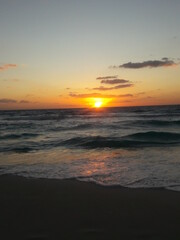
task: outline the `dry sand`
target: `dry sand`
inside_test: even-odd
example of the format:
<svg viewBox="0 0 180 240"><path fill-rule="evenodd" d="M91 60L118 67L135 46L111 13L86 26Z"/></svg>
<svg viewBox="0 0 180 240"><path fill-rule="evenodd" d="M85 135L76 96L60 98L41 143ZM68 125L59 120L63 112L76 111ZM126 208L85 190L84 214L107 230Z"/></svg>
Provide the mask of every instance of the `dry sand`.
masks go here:
<svg viewBox="0 0 180 240"><path fill-rule="evenodd" d="M8 175L2 175L0 179L0 239L4 240L9 239L40 239L63 239L72 240L81 239L85 240L93 239L124 240L128 239L135 240L167 239L172 240L180 240L180 192L175 192L162 189L130 189L118 187L103 187L90 183L80 182L73 180L59 180L37 179L31 179Z"/></svg>

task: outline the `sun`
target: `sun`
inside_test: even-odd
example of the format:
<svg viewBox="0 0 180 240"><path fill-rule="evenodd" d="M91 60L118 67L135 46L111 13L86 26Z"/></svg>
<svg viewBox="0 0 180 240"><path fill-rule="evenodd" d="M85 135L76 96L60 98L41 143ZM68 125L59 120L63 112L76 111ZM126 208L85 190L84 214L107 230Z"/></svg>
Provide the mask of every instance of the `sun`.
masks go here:
<svg viewBox="0 0 180 240"><path fill-rule="evenodd" d="M107 98L101 97L103 98L97 97L89 97L91 98L86 98L87 104L92 108L94 108L99 109L103 107L103 108L107 106L107 103L108 105L111 100L112 102L112 99L111 98Z"/></svg>
<svg viewBox="0 0 180 240"><path fill-rule="evenodd" d="M102 106L103 102L100 100L96 100L94 104L94 107L99 108Z"/></svg>

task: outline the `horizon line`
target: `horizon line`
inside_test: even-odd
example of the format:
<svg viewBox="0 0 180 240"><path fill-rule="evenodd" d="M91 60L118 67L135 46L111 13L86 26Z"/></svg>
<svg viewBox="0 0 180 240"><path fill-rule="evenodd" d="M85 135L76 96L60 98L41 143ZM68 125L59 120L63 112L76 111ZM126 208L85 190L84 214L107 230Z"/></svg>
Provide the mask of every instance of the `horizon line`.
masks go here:
<svg viewBox="0 0 180 240"><path fill-rule="evenodd" d="M121 108L138 107L157 107L174 106L180 106L180 103L176 103L178 104L165 104L149 105L140 105L134 106L136 105L126 106L113 106L109 107L109 106L99 108L99 109L92 107L72 107L66 108L68 107L64 108L43 108L35 109L37 108L27 109L0 109L0 111L34 111L51 110L57 110L74 109L96 109L96 111L100 111L100 109L111 108Z"/></svg>

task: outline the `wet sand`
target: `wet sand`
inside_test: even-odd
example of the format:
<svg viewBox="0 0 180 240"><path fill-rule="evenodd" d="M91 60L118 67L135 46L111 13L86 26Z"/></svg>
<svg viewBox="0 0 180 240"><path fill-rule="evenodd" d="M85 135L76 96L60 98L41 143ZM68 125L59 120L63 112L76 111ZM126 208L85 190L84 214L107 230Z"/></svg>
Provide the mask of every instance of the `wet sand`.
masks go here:
<svg viewBox="0 0 180 240"><path fill-rule="evenodd" d="M162 189L130 189L119 187L103 187L90 183L80 182L73 180L59 180L37 179L31 179L9 175L0 176L0 235L2 240L9 239L60 239L64 240L79 239L87 240L92 239L124 240L129 239L134 240L169 239L174 240L180 240L180 192L175 192Z"/></svg>

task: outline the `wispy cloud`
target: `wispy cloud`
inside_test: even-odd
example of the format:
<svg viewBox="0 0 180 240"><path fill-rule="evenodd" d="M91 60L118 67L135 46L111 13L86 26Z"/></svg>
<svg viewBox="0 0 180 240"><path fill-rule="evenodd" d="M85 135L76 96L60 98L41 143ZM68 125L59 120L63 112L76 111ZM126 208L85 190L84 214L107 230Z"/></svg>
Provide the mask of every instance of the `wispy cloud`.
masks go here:
<svg viewBox="0 0 180 240"><path fill-rule="evenodd" d="M124 100L123 103L131 103L133 101L131 100Z"/></svg>
<svg viewBox="0 0 180 240"><path fill-rule="evenodd" d="M26 100L22 100L18 101L14 99L3 98L1 99L0 100L0 104L11 104L9 103L15 104L13 103L20 104L26 104L35 103L39 103L37 102L33 102Z"/></svg>
<svg viewBox="0 0 180 240"><path fill-rule="evenodd" d="M104 84L113 84L111 85L115 84L119 84L128 83L129 81L130 80L118 79L114 79L110 80L109 79L105 80L102 80L101 83Z"/></svg>
<svg viewBox="0 0 180 240"><path fill-rule="evenodd" d="M120 68L137 69L144 68L149 67L149 68L166 67L170 67L178 65L178 63L174 62L175 61L168 59L170 58L163 58L160 60L151 60L140 62L131 62L125 63L121 65L117 66L112 66L112 68Z"/></svg>
<svg viewBox="0 0 180 240"><path fill-rule="evenodd" d="M2 81L7 82L19 82L21 80L19 79L13 78L15 79L2 79Z"/></svg>
<svg viewBox="0 0 180 240"><path fill-rule="evenodd" d="M136 96L143 95L146 93L144 92L140 92L136 94Z"/></svg>
<svg viewBox="0 0 180 240"><path fill-rule="evenodd" d="M98 77L95 79L100 80L113 79L117 78L119 76L116 75L114 76L110 76Z"/></svg>
<svg viewBox="0 0 180 240"><path fill-rule="evenodd" d="M18 103L23 104L28 104L32 102L26 100L22 100Z"/></svg>
<svg viewBox="0 0 180 240"><path fill-rule="evenodd" d="M94 90L103 91L114 90L124 88L132 87L134 85L130 83L128 84L119 85L112 87L106 87L102 86L94 88L92 89Z"/></svg>
<svg viewBox="0 0 180 240"><path fill-rule="evenodd" d="M116 97L133 97L133 94L121 94Z"/></svg>
<svg viewBox="0 0 180 240"><path fill-rule="evenodd" d="M0 99L0 103L4 104L11 103L17 103L17 101L13 99L2 98L4 99Z"/></svg>
<svg viewBox="0 0 180 240"><path fill-rule="evenodd" d="M17 103L20 104L36 104L40 102L35 101L21 100Z"/></svg>
<svg viewBox="0 0 180 240"><path fill-rule="evenodd" d="M69 96L76 98L120 98L133 97L133 95L131 94L122 94L118 95L108 94L94 93L86 94L70 93L69 92Z"/></svg>
<svg viewBox="0 0 180 240"><path fill-rule="evenodd" d="M25 97L29 98L30 97L34 97L34 94L27 94Z"/></svg>
<svg viewBox="0 0 180 240"><path fill-rule="evenodd" d="M81 98L85 98L98 97L102 97L102 94L98 93L83 94L73 93L72 92L70 93L69 94L70 97Z"/></svg>
<svg viewBox="0 0 180 240"><path fill-rule="evenodd" d="M0 71L4 71L10 68L16 68L17 66L17 64L5 64L1 66L0 67Z"/></svg>

